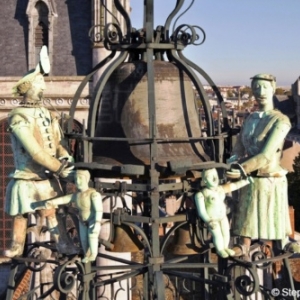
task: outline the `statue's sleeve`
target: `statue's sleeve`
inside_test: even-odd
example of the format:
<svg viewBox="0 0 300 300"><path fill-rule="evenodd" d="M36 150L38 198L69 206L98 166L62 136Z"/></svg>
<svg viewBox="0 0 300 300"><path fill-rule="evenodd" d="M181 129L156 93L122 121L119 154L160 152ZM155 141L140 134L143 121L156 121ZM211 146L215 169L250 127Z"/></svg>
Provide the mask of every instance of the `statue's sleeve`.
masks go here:
<svg viewBox="0 0 300 300"><path fill-rule="evenodd" d="M281 116L273 124L267 139L259 154L258 154L247 160L241 164L244 169L246 173L250 173L259 169L263 168L271 161L273 157L277 152L282 151L283 142L289 131L291 127L291 124L286 116Z"/></svg>
<svg viewBox="0 0 300 300"><path fill-rule="evenodd" d="M49 170L53 172L57 172L61 167L61 162L57 159L46 152L40 145L34 136L33 131L26 117L18 114L11 116L10 121L9 130L14 136L21 144L24 149L32 158L35 162L43 166Z"/></svg>

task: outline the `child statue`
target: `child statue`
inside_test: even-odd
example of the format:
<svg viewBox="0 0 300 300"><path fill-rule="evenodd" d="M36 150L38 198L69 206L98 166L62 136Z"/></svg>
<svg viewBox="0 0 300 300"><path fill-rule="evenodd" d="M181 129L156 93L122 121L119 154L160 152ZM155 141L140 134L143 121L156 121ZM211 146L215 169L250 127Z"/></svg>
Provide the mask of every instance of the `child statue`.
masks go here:
<svg viewBox="0 0 300 300"><path fill-rule="evenodd" d="M37 202L33 205L35 209L41 209L41 207L51 208L58 205L67 204L73 202L79 210L79 232L81 244L84 252L84 257L82 261L84 263L91 261L95 261L98 253L99 236L101 228L101 222L103 214L102 196L94 188L90 188L88 184L90 180L90 173L86 170L77 170L75 176L75 182L78 192L73 194L67 195L49 200Z"/></svg>
<svg viewBox="0 0 300 300"><path fill-rule="evenodd" d="M234 182L230 182L219 186L219 177L216 169L208 169L202 171L202 179L204 182L206 187L195 195L195 201L198 214L201 218L208 226L209 231L211 232L215 248L218 255L224 258L235 255L235 251L228 248L230 237L230 228L226 210L226 205L224 201L226 196L225 194L238 189L250 183L245 179Z"/></svg>

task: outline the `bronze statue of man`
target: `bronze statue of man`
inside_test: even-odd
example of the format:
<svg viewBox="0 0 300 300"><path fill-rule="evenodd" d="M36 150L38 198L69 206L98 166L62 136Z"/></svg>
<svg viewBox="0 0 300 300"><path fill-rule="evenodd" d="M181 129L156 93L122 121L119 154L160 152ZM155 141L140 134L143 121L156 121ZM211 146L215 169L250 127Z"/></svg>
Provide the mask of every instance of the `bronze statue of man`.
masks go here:
<svg viewBox="0 0 300 300"><path fill-rule="evenodd" d="M5 212L13 217L12 242L10 249L4 250L4 255L8 257L22 256L26 236L27 222L27 214L35 211L30 206L32 202L43 200L59 196L63 194L58 178L68 177L74 168L63 162L70 158L68 151L62 146L62 140L61 131L57 117L44 107L42 102L43 92L45 88L44 78L42 73L47 73L51 67L47 59L47 49L44 45L41 52L41 60L34 71L24 76L16 85L13 90L15 95L23 96L20 106L14 109L10 112L8 120L9 124L8 129L11 136L13 154L14 154L15 171L9 175L11 178L6 190ZM57 218L55 208L40 211L41 215L47 218L48 227L57 245L57 251L68 254L74 252L74 248L69 243L66 233L58 230L61 224Z"/></svg>

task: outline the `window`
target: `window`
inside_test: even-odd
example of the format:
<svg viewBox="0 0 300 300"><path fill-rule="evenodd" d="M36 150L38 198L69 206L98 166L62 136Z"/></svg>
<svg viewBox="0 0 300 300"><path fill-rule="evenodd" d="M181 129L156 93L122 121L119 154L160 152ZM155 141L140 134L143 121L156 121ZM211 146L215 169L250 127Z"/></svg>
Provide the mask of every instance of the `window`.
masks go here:
<svg viewBox="0 0 300 300"><path fill-rule="evenodd" d="M52 61L53 51L53 25L54 19L57 15L55 7L53 0L29 0L26 13L27 13L29 23L28 42L28 66L29 70L34 69L39 61L39 56L40 50L43 45L47 45L48 49L50 61Z"/></svg>

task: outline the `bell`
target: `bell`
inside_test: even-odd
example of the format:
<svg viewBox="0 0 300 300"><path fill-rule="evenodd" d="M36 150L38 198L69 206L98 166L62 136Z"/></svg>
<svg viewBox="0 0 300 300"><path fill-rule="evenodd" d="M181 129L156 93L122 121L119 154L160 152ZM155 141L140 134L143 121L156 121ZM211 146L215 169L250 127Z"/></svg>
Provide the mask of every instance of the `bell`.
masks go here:
<svg viewBox="0 0 300 300"><path fill-rule="evenodd" d="M121 225L114 225L114 229L113 240L111 242L113 245L112 249L106 249L107 251L116 252L137 252L143 249L144 247L142 243L134 233L131 227L127 225L123 224Z"/></svg>
<svg viewBox="0 0 300 300"><path fill-rule="evenodd" d="M174 254L179 255L190 255L197 254L201 253L201 245L199 241L195 232L195 225L189 224L191 223L187 223L175 230L173 242L169 243L168 251Z"/></svg>
<svg viewBox="0 0 300 300"><path fill-rule="evenodd" d="M131 141L104 141L98 140L93 142L93 161L104 164L121 164L150 165L150 146L145 140L150 136L149 122L147 67L147 63L143 61L123 62L112 74L103 89L98 112L95 133L95 137L127 138ZM175 63L157 60L153 62L154 72L156 120L156 137L164 139L183 139L202 136L199 120L199 115L195 103L195 95L191 80ZM179 140L175 142L157 142L157 161L159 166L168 167L168 162L177 161L188 162L192 164L210 160L201 142L193 140Z"/></svg>

